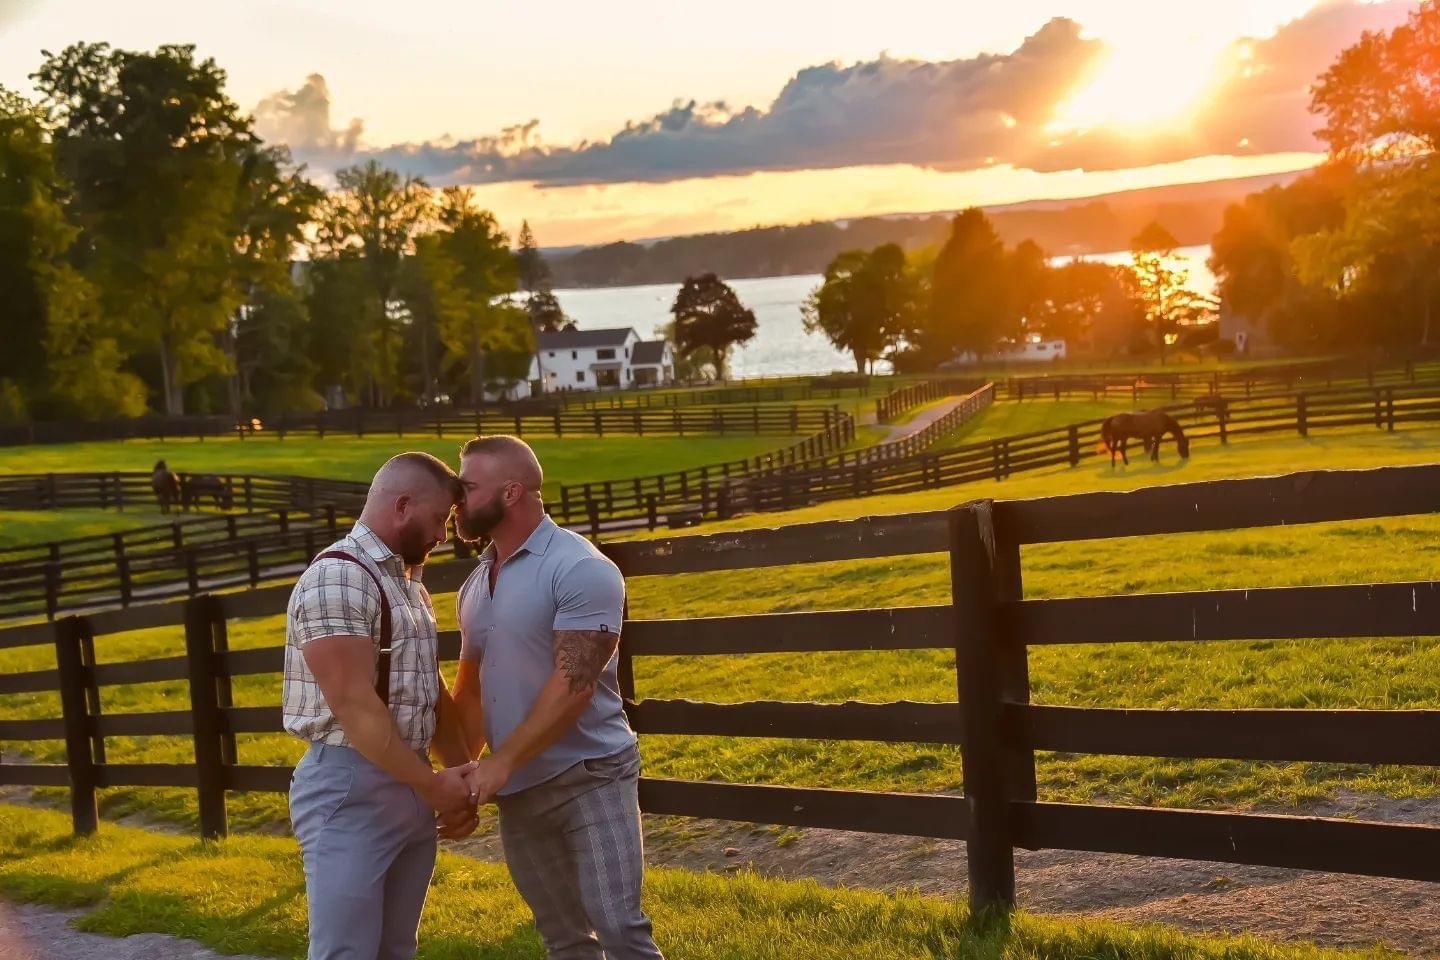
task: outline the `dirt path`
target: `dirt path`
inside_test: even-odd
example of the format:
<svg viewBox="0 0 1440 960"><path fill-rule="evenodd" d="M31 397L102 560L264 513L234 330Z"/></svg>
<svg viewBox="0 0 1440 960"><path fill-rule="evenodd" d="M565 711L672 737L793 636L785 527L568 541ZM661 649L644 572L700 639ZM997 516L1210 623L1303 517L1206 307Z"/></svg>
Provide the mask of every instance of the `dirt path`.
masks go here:
<svg viewBox="0 0 1440 960"><path fill-rule="evenodd" d="M1386 947L1415 956L1440 956L1440 887L1434 884L1187 861L1061 851L1017 851L1018 902L1028 913L1108 918L1133 923L1159 923L1198 933L1252 934L1271 940L1315 943L1332 947ZM964 843L814 829L798 830L676 818L646 817L646 860L649 865L721 872L749 869L771 877L811 877L835 886L914 890L933 895L962 896L966 893L966 855ZM1440 825L1440 800L1400 801L1352 796L1330 805L1304 810L1308 814ZM502 860L498 838L491 833L454 846L458 851L496 862Z"/></svg>
<svg viewBox="0 0 1440 960"><path fill-rule="evenodd" d="M116 938L77 931L71 925L72 919L81 915L79 911L65 911L25 904L16 905L0 900L0 960L161 960L221 960L222 956L192 941L156 934L145 934ZM231 960L260 960L236 955L223 955Z"/></svg>
<svg viewBox="0 0 1440 960"><path fill-rule="evenodd" d="M964 397L950 397L927 408L905 423L889 427L889 432L880 442L881 444L894 442L920 432L932 423L947 414L963 402Z"/></svg>

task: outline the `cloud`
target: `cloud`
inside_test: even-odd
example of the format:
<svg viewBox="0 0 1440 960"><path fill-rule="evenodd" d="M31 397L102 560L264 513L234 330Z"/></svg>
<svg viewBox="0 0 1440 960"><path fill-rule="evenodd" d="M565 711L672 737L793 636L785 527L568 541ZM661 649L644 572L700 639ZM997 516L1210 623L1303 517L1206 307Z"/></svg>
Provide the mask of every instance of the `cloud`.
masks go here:
<svg viewBox="0 0 1440 960"><path fill-rule="evenodd" d="M356 159L363 133L363 121L354 118L343 130L332 127L330 94L324 76L312 73L296 91L280 91L262 100L254 110L256 132L265 140L287 144L298 159L326 169L338 168Z"/></svg>
<svg viewBox="0 0 1440 960"><path fill-rule="evenodd" d="M1240 156L1325 149L1314 133L1321 121L1308 111L1312 86L1341 50L1358 40L1363 31L1389 30L1403 22L1415 4L1406 0L1373 3L1333 0L1284 25L1268 38L1238 38L1225 54L1221 79L1186 129L1136 138L1121 131L1097 129L1057 137L1021 159L1019 165L1042 172L1069 169L1118 169L1210 155Z"/></svg>
<svg viewBox="0 0 1440 960"><path fill-rule="evenodd" d="M298 158L326 170L370 157L438 184L534 181L546 184L663 181L714 175L907 163L950 171L1006 164L1030 170L1117 169L1208 155L1239 155L1317 149L1307 89L1335 55L1366 29L1386 29L1403 20L1414 3L1398 0L1367 4L1354 0L1331 0L1263 39L1237 40L1228 53L1224 78L1187 130L1135 137L1104 128L1058 134L1050 125L1057 107L1083 83L1105 50L1101 42L1083 37L1079 23L1055 17L1010 52L937 62L882 58L848 65L832 63L803 68L765 108L684 99L647 119L630 122L606 140L559 146L545 144L534 119L489 136L374 147L363 145L360 121L334 129L324 78L313 74L299 90L274 94L257 107L257 128L263 136L288 142Z"/></svg>

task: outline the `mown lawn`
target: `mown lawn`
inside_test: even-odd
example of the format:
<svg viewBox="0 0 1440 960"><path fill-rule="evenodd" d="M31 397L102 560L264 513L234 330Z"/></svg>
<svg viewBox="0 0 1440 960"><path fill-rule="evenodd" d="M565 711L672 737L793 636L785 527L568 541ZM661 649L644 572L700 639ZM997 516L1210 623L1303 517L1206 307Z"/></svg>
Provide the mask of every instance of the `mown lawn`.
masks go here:
<svg viewBox="0 0 1440 960"><path fill-rule="evenodd" d="M1440 708L1440 639L1418 637L1368 641L1336 640L1199 644L1173 643L1038 648L1030 655L1033 696L1039 702L1078 706ZM1440 579L1440 516L1028 547L1023 553L1025 596L1034 597L1292 585ZM1047 755L1038 758L1041 797L1190 806L1286 807L1335 796L1342 788L1402 796L1440 793L1440 770ZM1193 460L1115 471L1089 464L1074 470L911 495L827 504L785 514L751 516L703 528L703 533L849 516L940 509L977 496L1029 496L1331 466L1355 467L1431 461L1440 431L1318 435L1306 441L1237 442L1230 447L1197 447ZM640 659L636 680L641 696L714 700L954 700L954 658L944 650L911 652ZM944 603L950 588L943 554L682 576L631 579L631 616L646 619ZM962 786L958 751L939 746L647 736L642 743L649 773L663 776L921 791L956 791ZM103 637L96 643L100 659L110 661L174 655L184 649L179 627ZM105 796L111 811L143 809L184 823L195 817L193 792L116 788ZM184 683L107 688L102 699L107 713L186 708ZM192 747L186 738L111 738L108 757L113 761L189 762ZM300 746L282 735L242 737L242 763L293 763ZM283 643L283 623L273 617L232 623L229 638L235 649ZM283 821L282 797L233 794L232 814L240 824ZM58 716L55 696L16 695L0 698L0 717ZM238 704L269 705L278 700L278 677L248 677L235 680ZM0 652L0 671L50 667L49 647ZM60 760L61 743L26 745L44 760ZM437 597L443 628L455 623L450 597Z"/></svg>
<svg viewBox="0 0 1440 960"><path fill-rule="evenodd" d="M175 471L295 475L368 481L388 457L405 450L424 450L458 466L458 452L466 437L372 436L361 438L332 435L322 439L307 437L165 441L118 441L0 448L0 474L100 470L149 470L161 458ZM559 484L597 481L679 470L749 457L786 447L799 439L792 437L734 435L679 437L536 438L529 440L544 466L547 491L558 491Z"/></svg>
<svg viewBox="0 0 1440 960"><path fill-rule="evenodd" d="M1333 957L1394 956L1379 951L1339 953L1306 946L1276 945L1254 938L1198 937L1155 926L1139 927L1097 921L1049 920L1018 913L1006 924L973 922L957 900L827 888L815 883L653 868L647 875L644 902L665 955L681 960L810 960L821 956L859 960L992 960L1162 960L1296 960ZM292 840L241 835L213 844L108 825L92 838L70 837L68 818L54 813L0 805L0 889L7 897L71 907L97 907L79 921L84 930L116 936L150 932L174 934L202 942L222 952L299 958L306 951L304 885L298 852ZM484 957L493 960L538 960L544 953L527 912L503 868L442 851L421 927L419 957L426 960Z"/></svg>

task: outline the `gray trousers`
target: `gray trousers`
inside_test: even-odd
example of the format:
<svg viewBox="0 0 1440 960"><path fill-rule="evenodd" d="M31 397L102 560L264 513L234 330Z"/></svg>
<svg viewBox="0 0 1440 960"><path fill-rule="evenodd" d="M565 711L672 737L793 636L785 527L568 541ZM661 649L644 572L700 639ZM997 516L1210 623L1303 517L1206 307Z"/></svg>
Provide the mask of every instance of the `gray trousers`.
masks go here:
<svg viewBox="0 0 1440 960"><path fill-rule="evenodd" d="M292 827L302 851L308 904L309 930L309 960L409 960L416 953L418 926L435 863L437 842L434 815L414 789L394 779L351 748L313 743L293 773L289 797Z"/></svg>
<svg viewBox="0 0 1440 960"><path fill-rule="evenodd" d="M637 789L640 760L633 746L612 757L581 762L551 780L499 800L500 832L509 871L519 892L531 908L549 960L664 960L653 939L651 923L640 906L643 871L643 847Z"/></svg>

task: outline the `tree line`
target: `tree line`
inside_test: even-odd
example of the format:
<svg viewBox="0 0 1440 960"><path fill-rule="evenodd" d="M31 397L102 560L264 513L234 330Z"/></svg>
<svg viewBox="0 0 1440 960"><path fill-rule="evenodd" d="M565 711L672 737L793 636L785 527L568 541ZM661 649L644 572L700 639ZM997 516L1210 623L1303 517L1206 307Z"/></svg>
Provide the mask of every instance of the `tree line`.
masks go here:
<svg viewBox="0 0 1440 960"><path fill-rule="evenodd" d="M372 162L339 171L329 191L309 180L283 147L265 144L225 90L225 72L184 44L137 52L79 43L46 58L34 75L36 100L0 89L0 267L6 350L0 352L0 419L130 416L145 413L304 411L328 405L424 402L449 394L476 399L527 374L535 329L564 325L527 225L518 250L466 187L440 189Z"/></svg>

